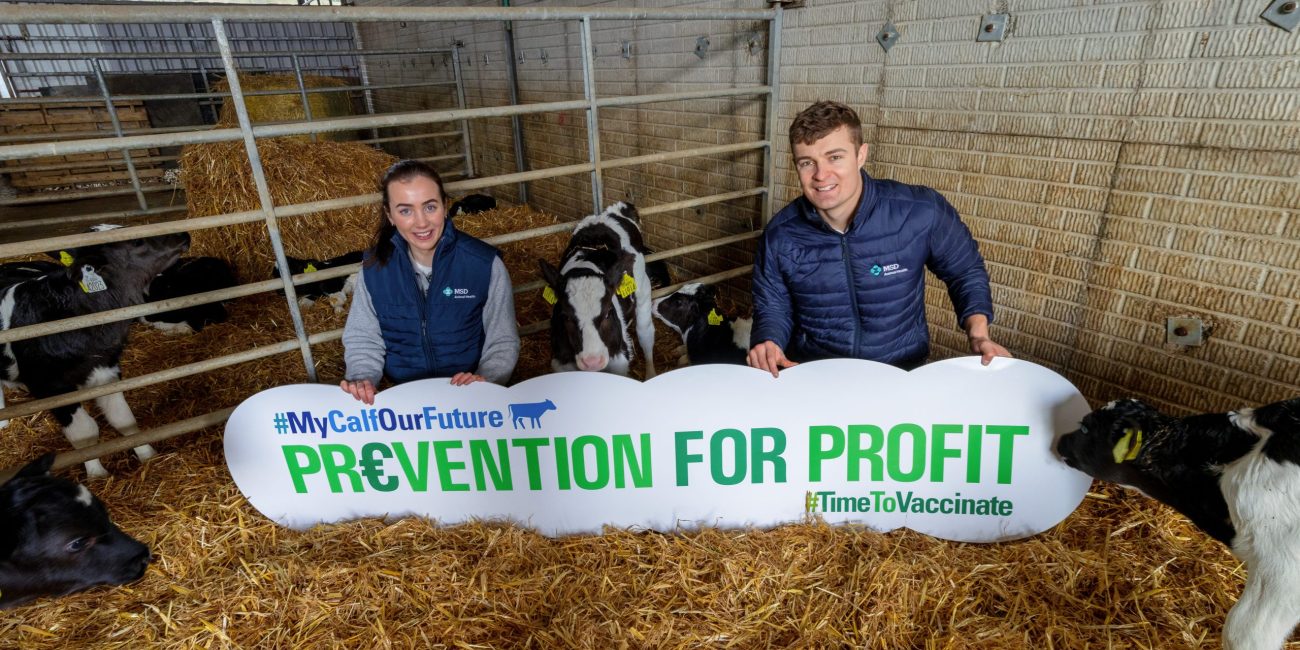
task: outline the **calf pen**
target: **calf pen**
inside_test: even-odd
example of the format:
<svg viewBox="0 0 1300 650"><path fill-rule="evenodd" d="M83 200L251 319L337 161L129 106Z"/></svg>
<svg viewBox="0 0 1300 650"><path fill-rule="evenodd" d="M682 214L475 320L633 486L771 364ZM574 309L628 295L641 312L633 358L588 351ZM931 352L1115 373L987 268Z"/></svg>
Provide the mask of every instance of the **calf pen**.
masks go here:
<svg viewBox="0 0 1300 650"><path fill-rule="evenodd" d="M401 647L904 647L971 648L1216 647L1222 620L1241 584L1240 568L1224 550L1167 509L1107 486L1089 495L1077 512L1053 530L1026 541L996 545L953 544L904 530L886 534L807 521L769 531L685 530L675 534L613 529L600 536L548 539L515 524L487 522L444 528L423 520L366 520L300 532L278 528L253 511L234 487L221 456L219 425L233 404L254 391L285 383L335 379L341 374L340 317L320 306L300 312L283 282L263 280L222 292L116 312L121 319L200 301L234 298L231 321L181 342L137 326L123 363L126 380L101 392L124 390L163 455L142 467L121 454L105 459L115 478L94 487L124 528L150 545L159 558L143 581L0 613L0 638L24 647L175 647L354 646L362 642ZM0 158L240 138L248 150L259 138L466 119L584 113L590 160L454 183L454 193L534 181L555 173L590 175L591 196L577 216L606 203L606 170L656 164L673 156L760 151L764 187L641 207L646 217L699 207L711 201L762 200L768 217L773 201L774 110L767 105L760 142L604 160L596 115L636 98L599 98L586 74L583 98L517 107L411 112L315 124L261 125L203 132L194 137L80 143L42 149L0 148ZM375 203L375 195L282 205L266 181L257 178L259 209L95 235L0 246L0 258L24 255L62 245L241 223L267 223L268 241L276 241L277 220ZM505 227L458 222L525 261L512 268L524 334L541 332L540 285L513 271L537 255L557 259L568 223L543 212L521 209ZM581 22L579 52L591 51L591 20L723 15L729 12L530 10L341 9L330 17L359 22L558 19ZM47 415L29 416L52 403L14 405L0 466L13 466L43 451L62 449ZM214 21L292 16L294 20L315 20L307 9L274 14L258 9L207 8L168 15ZM665 259L754 239L754 232L662 250ZM547 362L544 338L528 336L517 379ZM781 11L733 12L750 20L769 21L769 58L779 51ZM134 438L59 457L61 466L140 443ZM19 7L16 20L77 22L56 9ZM0 334L0 342L84 324L88 319ZM144 13L100 6L96 19L145 21ZM761 86L727 91L777 98L775 75ZM744 265L715 271L706 281L721 281L748 271ZM656 349L667 369L671 338L661 330ZM527 48L517 60L550 64L538 48ZM678 102L714 92L673 93ZM283 270L283 250L271 250Z"/></svg>

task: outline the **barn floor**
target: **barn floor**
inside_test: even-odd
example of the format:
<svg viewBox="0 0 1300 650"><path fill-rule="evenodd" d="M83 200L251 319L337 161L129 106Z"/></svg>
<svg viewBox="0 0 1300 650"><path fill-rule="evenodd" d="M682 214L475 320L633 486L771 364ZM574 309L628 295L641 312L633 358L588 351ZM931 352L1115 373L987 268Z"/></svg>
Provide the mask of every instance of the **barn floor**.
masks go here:
<svg viewBox="0 0 1300 650"><path fill-rule="evenodd" d="M945 542L906 530L885 534L809 521L766 530L606 531L605 535L551 539L503 522L441 527L425 520L365 520L295 532L272 525L244 501L225 468L219 428L157 444L161 456L143 465L127 454L104 459L113 477L90 483L123 529L150 545L157 559L142 580L126 587L105 587L0 613L0 647L43 648L339 647L500 648L1054 648L1217 648L1224 615L1240 593L1244 572L1226 551L1172 511L1135 494L1100 486L1062 525L1026 541L986 545ZM123 365L128 377L292 336L280 297L266 294L233 303L231 322L177 339L136 324ZM296 351L127 394L144 429L237 403L253 391L306 379ZM0 466L15 465L66 445L48 414L18 419L5 431ZM516 380L544 372L549 352L545 337L525 338ZM343 370L338 342L314 348L321 382L337 382ZM310 332L341 327L345 319L322 304L305 312ZM658 366L667 370L675 341L660 327ZM537 297L520 296L521 323L537 320ZM61 473L79 481L84 475L77 467Z"/></svg>

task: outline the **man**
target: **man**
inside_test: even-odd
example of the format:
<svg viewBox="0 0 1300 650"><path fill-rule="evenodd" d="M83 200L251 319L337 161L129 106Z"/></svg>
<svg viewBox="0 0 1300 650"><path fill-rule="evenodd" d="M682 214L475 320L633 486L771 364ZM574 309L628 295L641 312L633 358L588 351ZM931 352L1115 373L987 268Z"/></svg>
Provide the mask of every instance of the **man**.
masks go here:
<svg viewBox="0 0 1300 650"><path fill-rule="evenodd" d="M992 307L987 270L974 240L953 207L934 189L871 178L862 170L869 148L862 140L860 119L850 107L837 102L819 101L798 114L788 132L803 195L773 217L758 248L753 281L754 323L747 363L777 376L779 369L796 365L785 353L802 360L836 357L863 358L910 369L923 364L929 353L929 338L925 315L925 267L944 282L972 349L986 366L994 356L1012 356L988 336Z"/></svg>

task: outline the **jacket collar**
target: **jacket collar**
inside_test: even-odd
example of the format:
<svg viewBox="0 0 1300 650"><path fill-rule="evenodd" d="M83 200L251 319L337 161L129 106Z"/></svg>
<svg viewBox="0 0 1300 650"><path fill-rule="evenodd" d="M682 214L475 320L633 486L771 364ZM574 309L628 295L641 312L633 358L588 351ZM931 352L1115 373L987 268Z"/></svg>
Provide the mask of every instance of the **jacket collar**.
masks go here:
<svg viewBox="0 0 1300 650"><path fill-rule="evenodd" d="M878 194L873 179L864 171L859 169L863 189L853 218L849 224L846 234L856 231L872 212L878 200ZM822 218L810 201L801 194L798 200L799 214L813 226L830 233L835 233Z"/></svg>

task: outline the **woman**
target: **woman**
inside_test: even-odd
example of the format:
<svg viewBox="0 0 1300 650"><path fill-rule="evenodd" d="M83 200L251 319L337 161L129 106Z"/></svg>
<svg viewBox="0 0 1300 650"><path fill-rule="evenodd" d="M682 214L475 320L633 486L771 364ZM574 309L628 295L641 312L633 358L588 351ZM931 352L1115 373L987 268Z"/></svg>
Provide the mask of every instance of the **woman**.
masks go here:
<svg viewBox="0 0 1300 650"><path fill-rule="evenodd" d="M441 179L435 170L420 161L402 160L390 167L381 181L383 204L374 238L358 277L343 337L346 371L341 388L358 400L371 405L382 374L398 383L430 377L450 377L454 386L485 380L500 384L508 380L518 359L519 345L510 277L496 249L473 237L457 231L446 217L447 207Z"/></svg>

